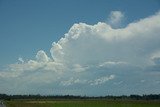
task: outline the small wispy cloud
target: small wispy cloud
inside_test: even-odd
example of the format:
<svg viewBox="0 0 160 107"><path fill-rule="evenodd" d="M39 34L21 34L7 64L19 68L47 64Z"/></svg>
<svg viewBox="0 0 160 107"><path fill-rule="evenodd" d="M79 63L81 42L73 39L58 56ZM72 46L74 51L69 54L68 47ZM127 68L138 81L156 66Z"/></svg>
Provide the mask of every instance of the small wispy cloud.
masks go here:
<svg viewBox="0 0 160 107"><path fill-rule="evenodd" d="M63 86L68 86L76 84L83 84L87 83L87 80L84 80L76 79L72 77L68 80L59 82L61 83L59 84Z"/></svg>
<svg viewBox="0 0 160 107"><path fill-rule="evenodd" d="M103 76L93 80L87 79L89 80L85 79L79 79L71 77L70 79L63 81L60 82L60 85L64 86L68 86L76 84L80 84L93 85L100 85L106 83L106 82L115 78L115 75L111 75L107 76Z"/></svg>
<svg viewBox="0 0 160 107"><path fill-rule="evenodd" d="M109 75L111 76L107 76L101 77L92 81L90 81L90 85L97 85L104 84L106 82L115 78L115 75Z"/></svg>
<svg viewBox="0 0 160 107"><path fill-rule="evenodd" d="M22 57L19 57L18 60L22 63L24 63L24 61Z"/></svg>
<svg viewBox="0 0 160 107"><path fill-rule="evenodd" d="M123 15L125 14L120 11L111 11L111 13L110 14L107 22L114 28L118 28L121 27L121 24L124 19L125 16Z"/></svg>

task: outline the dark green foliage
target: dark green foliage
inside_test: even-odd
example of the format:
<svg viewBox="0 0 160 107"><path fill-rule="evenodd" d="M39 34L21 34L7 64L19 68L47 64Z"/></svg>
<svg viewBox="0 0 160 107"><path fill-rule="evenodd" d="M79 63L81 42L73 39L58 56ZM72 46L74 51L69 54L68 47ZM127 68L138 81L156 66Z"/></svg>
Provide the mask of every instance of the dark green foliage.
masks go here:
<svg viewBox="0 0 160 107"><path fill-rule="evenodd" d="M105 99L120 100L128 99L133 100L160 100L160 94L156 94L144 95L136 95L124 96L126 95L118 96L108 96L110 95L106 96L91 97L87 96L81 96L65 95L47 95L49 96L45 95L44 96L37 94L39 95L12 95L0 94L0 99L2 100L6 100L21 99L32 99L36 100L43 99Z"/></svg>

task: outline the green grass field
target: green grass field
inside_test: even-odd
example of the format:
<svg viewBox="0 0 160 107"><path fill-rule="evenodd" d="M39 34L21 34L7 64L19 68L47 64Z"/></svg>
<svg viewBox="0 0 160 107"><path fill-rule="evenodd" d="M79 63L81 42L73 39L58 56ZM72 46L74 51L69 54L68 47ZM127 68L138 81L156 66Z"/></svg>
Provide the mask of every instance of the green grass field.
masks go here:
<svg viewBox="0 0 160 107"><path fill-rule="evenodd" d="M5 103L7 107L160 107L160 102L156 101L120 101L98 100L68 100L52 101L30 101L20 100L16 100L14 101L6 101Z"/></svg>

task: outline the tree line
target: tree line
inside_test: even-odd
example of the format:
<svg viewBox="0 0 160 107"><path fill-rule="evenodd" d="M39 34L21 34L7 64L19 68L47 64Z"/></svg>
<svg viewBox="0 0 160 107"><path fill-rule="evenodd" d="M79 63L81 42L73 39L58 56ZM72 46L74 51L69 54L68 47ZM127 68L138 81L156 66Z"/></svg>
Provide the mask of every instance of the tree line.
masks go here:
<svg viewBox="0 0 160 107"><path fill-rule="evenodd" d="M82 96L66 95L39 95L41 94L33 95L14 95L0 94L0 100L7 100L22 99L32 99L36 100L45 99L56 99L54 100L59 99L105 99L120 100L160 100L160 94L156 94L142 95L132 95L126 96L128 95L115 96L111 95L103 96L94 97L96 96Z"/></svg>

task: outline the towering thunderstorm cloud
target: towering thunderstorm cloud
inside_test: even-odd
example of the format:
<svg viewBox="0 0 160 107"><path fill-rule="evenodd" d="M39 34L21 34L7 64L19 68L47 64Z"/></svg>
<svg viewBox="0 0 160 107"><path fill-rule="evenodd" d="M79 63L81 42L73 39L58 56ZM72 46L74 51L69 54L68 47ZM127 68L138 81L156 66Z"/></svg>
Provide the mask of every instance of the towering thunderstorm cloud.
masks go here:
<svg viewBox="0 0 160 107"><path fill-rule="evenodd" d="M160 91L160 23L160 14L159 12L152 16L145 18L133 23L128 24L125 28L120 28L118 27L124 17L123 13L119 11L112 11L108 23L100 22L94 25L90 25L83 23L74 24L64 36L57 42L53 42L52 46L50 50L51 57L48 57L46 53L42 50L38 51L36 56L34 60L30 60L26 61L19 57L19 62L9 65L8 68L1 70L0 75L0 84L2 84L0 91L10 93L30 93L59 94L76 94L101 95L108 94L115 93L113 94L148 93L155 93Z"/></svg>

